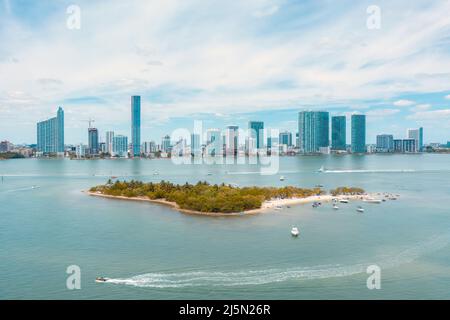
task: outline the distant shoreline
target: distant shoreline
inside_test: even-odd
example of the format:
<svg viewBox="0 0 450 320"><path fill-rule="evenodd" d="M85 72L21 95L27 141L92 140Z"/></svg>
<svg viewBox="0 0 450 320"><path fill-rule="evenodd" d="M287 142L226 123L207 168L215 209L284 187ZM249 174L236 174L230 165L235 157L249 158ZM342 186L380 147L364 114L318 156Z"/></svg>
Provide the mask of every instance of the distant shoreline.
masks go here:
<svg viewBox="0 0 450 320"><path fill-rule="evenodd" d="M135 197L115 196L103 194L99 192L83 191L91 196L107 198L119 200L140 201L148 202L162 205L170 207L182 213L193 215L212 216L220 217L227 216L235 216L254 215L282 206L294 205L318 202L329 202L334 199L363 200L372 198L373 196L368 194L356 195L340 195L334 196L329 194L325 195L318 195L301 198L272 199L263 202L260 208L248 210L240 212L223 213L221 212L204 212L180 208L177 203L164 200L165 199L152 199L141 197Z"/></svg>

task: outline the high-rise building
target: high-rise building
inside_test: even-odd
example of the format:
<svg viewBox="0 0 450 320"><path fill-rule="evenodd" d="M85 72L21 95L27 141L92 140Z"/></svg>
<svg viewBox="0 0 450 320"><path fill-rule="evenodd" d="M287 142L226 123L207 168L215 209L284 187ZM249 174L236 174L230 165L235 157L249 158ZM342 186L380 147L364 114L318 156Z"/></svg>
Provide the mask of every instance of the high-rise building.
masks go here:
<svg viewBox="0 0 450 320"><path fill-rule="evenodd" d="M106 152L112 155L113 151L113 144L114 132L112 131L107 131L106 134Z"/></svg>
<svg viewBox="0 0 450 320"><path fill-rule="evenodd" d="M191 156L197 156L201 155L200 136L200 134L198 134L192 133L191 136Z"/></svg>
<svg viewBox="0 0 450 320"><path fill-rule="evenodd" d="M351 115L351 149L352 153L366 153L366 115Z"/></svg>
<svg viewBox="0 0 450 320"><path fill-rule="evenodd" d="M142 146L142 150L141 151L146 155L150 155L148 154L155 153L157 151L156 148L156 143L153 141L149 141L151 142L144 142Z"/></svg>
<svg viewBox="0 0 450 320"><path fill-rule="evenodd" d="M379 152L393 152L394 150L394 140L393 135L389 134L382 134L376 136L376 151Z"/></svg>
<svg viewBox="0 0 450 320"><path fill-rule="evenodd" d="M284 131L279 133L279 141L280 145L285 145L288 147L292 146L292 133L287 131Z"/></svg>
<svg viewBox="0 0 450 320"><path fill-rule="evenodd" d="M414 139L403 139L402 142L402 152L407 153L413 153L417 152L417 148L416 143L418 140Z"/></svg>
<svg viewBox="0 0 450 320"><path fill-rule="evenodd" d="M324 111L299 111L298 125L299 139L300 148L301 152L306 153L316 153L320 151L320 148L327 147L329 146L329 113Z"/></svg>
<svg viewBox="0 0 450 320"><path fill-rule="evenodd" d="M98 130L95 128L88 128L88 143L89 153L92 155L97 155L99 152L99 143Z"/></svg>
<svg viewBox="0 0 450 320"><path fill-rule="evenodd" d="M45 154L54 153L64 153L64 113L63 108L59 107L57 112L57 116L41 122L37 122L37 151Z"/></svg>
<svg viewBox="0 0 450 320"><path fill-rule="evenodd" d="M220 129L208 129L207 132L207 137L206 154L210 156L215 156L224 154L223 153L223 146Z"/></svg>
<svg viewBox="0 0 450 320"><path fill-rule="evenodd" d="M137 157L140 156L141 138L140 130L141 124L141 96L131 96L131 121L132 125L131 136L132 152L131 150L132 155Z"/></svg>
<svg viewBox="0 0 450 320"><path fill-rule="evenodd" d="M255 145L256 149L259 149L264 147L264 122L260 121L249 121L248 124L248 128L249 132L248 134L249 138L253 138L255 141Z"/></svg>
<svg viewBox="0 0 450 320"><path fill-rule="evenodd" d="M114 156L123 157L127 157L128 155L128 140L127 136L120 135L116 135L113 139L113 154Z"/></svg>
<svg viewBox="0 0 450 320"><path fill-rule="evenodd" d="M225 146L226 154L229 155L237 155L238 153L238 131L239 127L237 126L227 126L225 134Z"/></svg>
<svg viewBox="0 0 450 320"><path fill-rule="evenodd" d="M1 141L0 144L0 153L5 153L11 151L13 147L12 143L9 143L11 142L4 140L6 141Z"/></svg>
<svg viewBox="0 0 450 320"><path fill-rule="evenodd" d="M331 130L331 146L332 150L346 150L346 117L344 116L334 116L332 117Z"/></svg>
<svg viewBox="0 0 450 320"><path fill-rule="evenodd" d="M418 152L423 150L423 128L421 127L417 129L407 129L407 138L409 139L413 139L416 141L415 145L417 150L415 151Z"/></svg>
<svg viewBox="0 0 450 320"><path fill-rule="evenodd" d="M163 137L162 140L161 148L163 152L168 153L170 152L171 146L171 140L169 135L167 135Z"/></svg>

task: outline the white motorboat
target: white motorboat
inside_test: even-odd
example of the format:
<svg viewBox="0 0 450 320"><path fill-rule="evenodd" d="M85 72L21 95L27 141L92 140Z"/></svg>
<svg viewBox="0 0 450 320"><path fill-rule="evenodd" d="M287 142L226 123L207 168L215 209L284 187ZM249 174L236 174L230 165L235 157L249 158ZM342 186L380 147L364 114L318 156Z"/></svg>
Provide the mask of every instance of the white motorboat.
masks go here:
<svg viewBox="0 0 450 320"><path fill-rule="evenodd" d="M159 174L156 170L155 172L154 170L153 175L159 175Z"/></svg>
<svg viewBox="0 0 450 320"><path fill-rule="evenodd" d="M291 230L291 235L295 237L297 237L299 235L299 231L297 227L293 227Z"/></svg>
<svg viewBox="0 0 450 320"><path fill-rule="evenodd" d="M340 208L335 204L333 204L333 208L334 210L338 210Z"/></svg>
<svg viewBox="0 0 450 320"><path fill-rule="evenodd" d="M349 202L348 199L340 199L339 202L342 203L348 203Z"/></svg>
<svg viewBox="0 0 450 320"><path fill-rule="evenodd" d="M95 282L99 283L103 283L108 281L109 279L110 278L102 277L97 277L95 280Z"/></svg>
<svg viewBox="0 0 450 320"><path fill-rule="evenodd" d="M357 209L357 212L361 212L360 213L364 212L364 207L363 209L360 205Z"/></svg>
<svg viewBox="0 0 450 320"><path fill-rule="evenodd" d="M371 203L375 203L378 204L382 202L382 200L378 199L370 198L368 199L364 199L363 202Z"/></svg>
<svg viewBox="0 0 450 320"><path fill-rule="evenodd" d="M285 177L284 176L280 176L280 181L284 181L285 179Z"/></svg>
<svg viewBox="0 0 450 320"><path fill-rule="evenodd" d="M317 171L320 172L325 172L325 170L324 166L320 166L322 167Z"/></svg>

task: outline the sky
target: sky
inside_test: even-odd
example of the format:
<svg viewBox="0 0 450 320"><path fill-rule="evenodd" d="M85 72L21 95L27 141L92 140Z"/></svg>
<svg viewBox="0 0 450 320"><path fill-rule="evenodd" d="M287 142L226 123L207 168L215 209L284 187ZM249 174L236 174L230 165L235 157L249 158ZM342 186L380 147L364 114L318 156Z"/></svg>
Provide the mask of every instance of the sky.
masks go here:
<svg viewBox="0 0 450 320"><path fill-rule="evenodd" d="M192 130L194 121L203 121L203 128L237 125L246 128L248 120L263 120L266 127L296 132L298 112L302 110L327 110L332 115L367 114L367 143L374 143L377 134L391 133L397 138L405 137L407 128L424 127L424 143L450 141L450 0L387 1L273 0L216 1L208 0L145 0L111 1L0 0L0 140L6 139L14 143L36 143L36 122L54 116L59 105L65 110L65 143L87 143L87 120L93 118L102 138L107 130L130 136L130 95L142 95L142 141L161 141L162 136L180 128ZM80 29L73 28L74 11L69 8L75 4L80 10ZM374 11L370 9L371 4L379 7L379 28L373 28Z"/></svg>

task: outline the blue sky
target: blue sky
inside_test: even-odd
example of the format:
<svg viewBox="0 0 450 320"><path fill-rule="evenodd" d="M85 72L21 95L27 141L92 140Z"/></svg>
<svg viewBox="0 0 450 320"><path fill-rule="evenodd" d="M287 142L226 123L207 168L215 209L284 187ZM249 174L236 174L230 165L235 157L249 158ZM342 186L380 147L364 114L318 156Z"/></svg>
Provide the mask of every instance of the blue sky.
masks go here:
<svg viewBox="0 0 450 320"><path fill-rule="evenodd" d="M159 141L163 135L179 128L192 129L194 120L202 120L204 128L236 124L245 128L249 120L264 120L267 127L295 131L298 111L305 109L330 111L331 115L367 113L367 142L374 142L376 133L390 133L403 138L407 128L424 126L425 142L444 142L450 139L450 1L319 1L257 0L235 1L182 0L146 1L108 1L0 0L0 139L7 139L15 143L35 143L35 123L53 115L60 104L66 112L66 143L87 142L87 119L94 118L102 136L107 129L130 135L130 95L142 95L142 139ZM81 9L81 27L78 31L67 28L67 7L74 3ZM366 26L368 6L374 4L380 8L380 29L370 29Z"/></svg>

